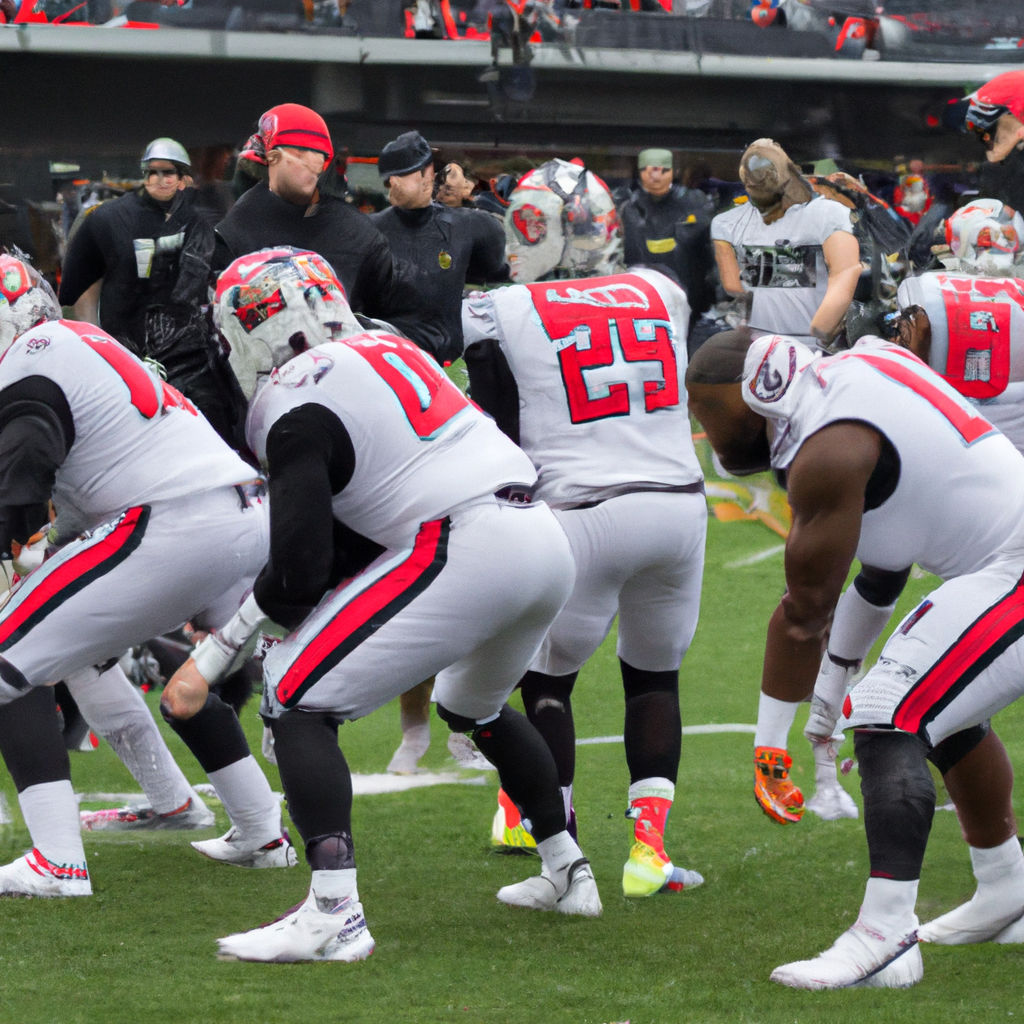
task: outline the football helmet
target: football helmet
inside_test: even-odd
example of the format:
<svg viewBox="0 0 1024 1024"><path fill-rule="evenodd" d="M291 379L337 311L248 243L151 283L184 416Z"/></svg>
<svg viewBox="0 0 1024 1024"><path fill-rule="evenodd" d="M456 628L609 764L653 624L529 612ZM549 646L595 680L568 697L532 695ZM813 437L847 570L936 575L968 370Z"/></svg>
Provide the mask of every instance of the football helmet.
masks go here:
<svg viewBox="0 0 1024 1024"><path fill-rule="evenodd" d="M1024 217L1006 204L994 199L977 199L955 212L946 222L946 240L961 272L990 276L1012 276L1020 256L1021 243L1024 238Z"/></svg>
<svg viewBox="0 0 1024 1024"><path fill-rule="evenodd" d="M603 181L580 164L555 159L526 174L513 191L505 214L506 244L512 279L518 283L531 283L556 270L571 278L613 274L622 269L619 221L612 196Z"/></svg>
<svg viewBox="0 0 1024 1024"><path fill-rule="evenodd" d="M287 247L260 250L237 259L218 277L214 306L214 322L229 347L229 362L246 398L251 399L256 390L258 379L309 348L356 334L362 330L348 303L344 288L327 261L315 253Z"/></svg>
<svg viewBox="0 0 1024 1024"><path fill-rule="evenodd" d="M61 307L50 285L24 258L3 251L0 255L0 354L6 351L19 335L44 322L61 318Z"/></svg>

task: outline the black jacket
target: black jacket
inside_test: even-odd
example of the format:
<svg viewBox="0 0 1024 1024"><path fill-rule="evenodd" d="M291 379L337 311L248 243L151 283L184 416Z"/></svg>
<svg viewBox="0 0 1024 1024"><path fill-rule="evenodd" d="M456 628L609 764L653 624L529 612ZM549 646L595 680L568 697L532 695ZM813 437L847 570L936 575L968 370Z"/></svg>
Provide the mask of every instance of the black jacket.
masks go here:
<svg viewBox="0 0 1024 1024"><path fill-rule="evenodd" d="M714 212L712 201L701 191L675 184L665 196L654 197L642 189L635 190L619 208L624 234L624 258L627 266L644 265L657 269L663 266L671 270L687 293L692 319L709 308L714 299L713 270L715 263L710 236L710 225Z"/></svg>
<svg viewBox="0 0 1024 1024"><path fill-rule="evenodd" d="M214 271L223 270L237 257L268 247L290 246L317 252L330 263L344 286L353 311L390 322L407 337L441 361L452 358L450 338L440 312L427 301L428 284L414 268L395 260L385 238L364 214L337 197L322 193L312 215L306 215L311 208L293 205L271 192L263 181L246 192L216 228L217 243L213 261Z"/></svg>
<svg viewBox="0 0 1024 1024"><path fill-rule="evenodd" d="M100 301L100 327L139 355L153 355L147 348L147 315L157 307L167 311L175 307L186 321L205 300L213 245L212 228L197 201L200 195L192 188L179 191L169 203L158 202L141 188L95 207L86 213L69 240L58 297L62 305L73 305L94 282L103 279Z"/></svg>
<svg viewBox="0 0 1024 1024"><path fill-rule="evenodd" d="M388 240L392 253L399 259L415 266L427 278L428 290L424 295L430 306L441 314L450 335L456 355L462 351L461 307L464 287L467 282L481 284L508 281L509 271L505 256L505 234L501 222L487 213L469 208L450 208L434 203L425 208L409 211L395 207L370 215L370 219Z"/></svg>
<svg viewBox="0 0 1024 1024"><path fill-rule="evenodd" d="M980 188L981 196L1000 200L1017 210L1024 209L1024 151L1015 148L1000 163L984 163L980 172Z"/></svg>

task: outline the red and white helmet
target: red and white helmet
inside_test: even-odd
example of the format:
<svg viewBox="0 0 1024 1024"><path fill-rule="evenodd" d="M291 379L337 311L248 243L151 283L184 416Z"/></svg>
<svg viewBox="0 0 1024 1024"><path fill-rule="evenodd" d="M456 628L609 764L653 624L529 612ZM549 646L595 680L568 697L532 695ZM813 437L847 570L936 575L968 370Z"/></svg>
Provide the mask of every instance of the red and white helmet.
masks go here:
<svg viewBox="0 0 1024 1024"><path fill-rule="evenodd" d="M619 223L614 202L605 182L576 162L553 160L523 176L512 193L505 215L506 247L512 279L518 283L530 283L555 270L565 271L572 278L594 275L606 276L622 269Z"/></svg>
<svg viewBox="0 0 1024 1024"><path fill-rule="evenodd" d="M19 335L43 322L61 318L61 307L50 285L26 260L5 252L0 254L0 354L6 351Z"/></svg>
<svg viewBox="0 0 1024 1024"><path fill-rule="evenodd" d="M258 379L307 349L358 333L362 330L349 305L343 286L326 260L315 253L287 247L260 250L237 259L218 277L214 307L214 322L230 347L229 362L247 399L255 393Z"/></svg>
<svg viewBox="0 0 1024 1024"><path fill-rule="evenodd" d="M1024 217L1006 204L994 199L976 199L954 213L946 222L946 239L961 272L992 276L1014 275L1024 237Z"/></svg>

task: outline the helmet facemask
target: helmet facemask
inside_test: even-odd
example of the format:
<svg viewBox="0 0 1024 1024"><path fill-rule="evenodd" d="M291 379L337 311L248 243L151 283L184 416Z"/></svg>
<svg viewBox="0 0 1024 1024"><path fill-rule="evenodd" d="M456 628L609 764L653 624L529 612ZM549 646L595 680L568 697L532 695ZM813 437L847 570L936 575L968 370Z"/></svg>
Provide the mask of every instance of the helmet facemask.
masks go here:
<svg viewBox="0 0 1024 1024"><path fill-rule="evenodd" d="M342 285L327 262L317 254L288 248L267 249L235 260L218 280L214 310L214 322L229 346L229 362L247 400L255 394L259 380L307 349L359 333L361 328L350 308Z"/></svg>
<svg viewBox="0 0 1024 1024"><path fill-rule="evenodd" d="M14 253L0 253L0 354L6 351L18 336L44 322L61 319L61 307L51 287L20 252L15 249Z"/></svg>

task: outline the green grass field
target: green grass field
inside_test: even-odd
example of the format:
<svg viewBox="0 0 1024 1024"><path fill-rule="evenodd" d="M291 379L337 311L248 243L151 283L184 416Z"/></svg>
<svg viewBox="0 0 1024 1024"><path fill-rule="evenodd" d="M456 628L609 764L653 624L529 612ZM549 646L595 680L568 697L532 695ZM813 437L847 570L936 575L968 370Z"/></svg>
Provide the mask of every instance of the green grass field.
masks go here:
<svg viewBox="0 0 1024 1024"><path fill-rule="evenodd" d="M539 870L536 859L493 855L487 845L497 783L489 772L486 786L449 786L355 799L354 823L361 894L378 949L364 964L266 965L217 962L214 938L269 920L306 894L308 869L247 872L203 860L187 842L218 833L85 836L95 894L90 900L0 900L0 1024L199 1022L234 1024L341 1022L469 1022L524 1024L676 1024L883 1021L996 1021L1024 1015L1024 948L1000 946L924 948L925 981L909 991L794 992L767 981L772 967L825 949L856 915L868 867L861 822L823 822L811 815L796 827L780 827L763 816L752 799L751 735L685 736L677 797L667 841L676 862L702 871L707 883L695 891L627 902L621 895L621 869L630 841L630 823L623 818L627 780L621 744L579 748L577 798L581 844L593 862L606 910L597 922L519 911L496 903L497 888ZM737 569L727 564L778 544L776 536L756 523L721 524L711 520L701 625L681 673L683 724L754 722L765 623L782 590L781 556ZM919 914L925 921L970 897L974 882L954 814L937 813L920 891ZM622 733L622 700L612 637L582 673L574 700L580 738ZM343 748L356 772L382 772L399 738L397 705L341 730ZM77 791L137 789L106 745L94 753L71 754ZM1017 763L1024 754L1024 715L1013 707L998 718L997 727ZM29 838L15 810L16 824L0 827L0 853L5 863L25 850ZM449 768L444 725L435 719L428 768ZM810 751L796 730L792 742L798 781L813 779ZM170 732L167 739L191 780L204 781L200 768ZM934 581L913 579L899 607L902 615ZM260 724L252 704L242 716L256 751ZM18 808L13 785L5 773L1 785L12 808ZM860 798L854 772L845 783Z"/></svg>

